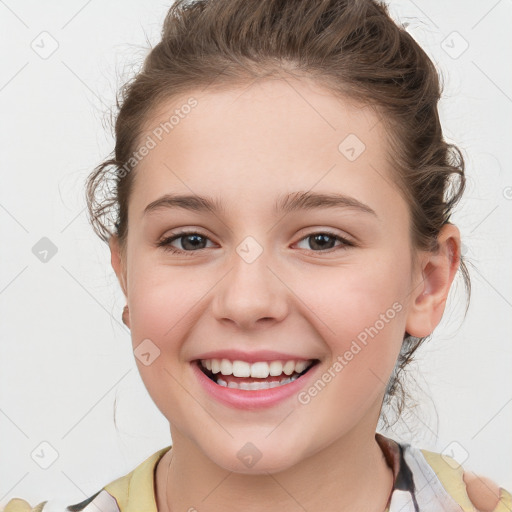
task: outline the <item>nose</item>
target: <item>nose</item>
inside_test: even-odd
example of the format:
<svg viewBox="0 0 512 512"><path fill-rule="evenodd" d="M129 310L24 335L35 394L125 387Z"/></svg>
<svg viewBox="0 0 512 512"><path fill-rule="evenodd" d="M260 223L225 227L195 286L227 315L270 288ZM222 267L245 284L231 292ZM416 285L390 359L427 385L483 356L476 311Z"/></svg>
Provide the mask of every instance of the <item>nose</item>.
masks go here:
<svg viewBox="0 0 512 512"><path fill-rule="evenodd" d="M231 269L219 284L212 304L213 314L218 321L227 324L231 324L241 330L251 330L268 327L283 320L287 314L288 310L289 290L280 278L279 273L268 265L269 262L264 251L255 261L249 262L245 260L237 254L234 255Z"/></svg>

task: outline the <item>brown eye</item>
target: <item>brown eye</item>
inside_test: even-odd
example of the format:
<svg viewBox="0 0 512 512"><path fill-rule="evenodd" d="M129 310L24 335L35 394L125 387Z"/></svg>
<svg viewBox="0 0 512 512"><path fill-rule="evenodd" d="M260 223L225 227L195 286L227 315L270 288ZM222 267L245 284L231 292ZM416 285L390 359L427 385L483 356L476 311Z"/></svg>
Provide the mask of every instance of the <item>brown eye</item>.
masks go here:
<svg viewBox="0 0 512 512"><path fill-rule="evenodd" d="M180 232L164 239L157 244L158 247L162 247L164 250L176 253L189 254L198 250L205 249L204 245L208 239L208 238L196 232ZM179 244L181 248L171 245L174 241L181 240Z"/></svg>
<svg viewBox="0 0 512 512"><path fill-rule="evenodd" d="M329 250L335 248L335 243L338 241L342 243L337 246L341 249L345 249L349 246L354 246L354 244L336 234L328 232L317 232L304 237L301 241L307 240L308 241L306 249L316 252L328 251Z"/></svg>

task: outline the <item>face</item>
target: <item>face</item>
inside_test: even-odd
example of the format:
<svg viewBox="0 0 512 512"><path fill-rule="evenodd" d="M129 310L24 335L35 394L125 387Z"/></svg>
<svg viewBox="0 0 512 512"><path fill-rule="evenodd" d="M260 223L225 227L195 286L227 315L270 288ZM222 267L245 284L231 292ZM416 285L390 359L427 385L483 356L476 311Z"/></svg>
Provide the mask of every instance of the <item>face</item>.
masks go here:
<svg viewBox="0 0 512 512"><path fill-rule="evenodd" d="M136 177L129 205L129 229L125 259L115 267L125 288L130 312L130 328L139 372L154 402L169 421L174 445L181 439L199 456L231 471L253 474L286 469L350 436L374 434L383 396L406 331L421 278L411 267L410 219L408 208L392 178L384 129L372 111L341 100L309 82L288 79L256 82L250 86L221 91L197 91L162 105L158 113L151 118L141 140L155 142L136 168ZM265 390L231 389L215 383L200 371L196 360L216 359L247 362L297 361L316 362L309 371L292 382ZM145 209L166 194L191 196L196 202L184 201ZM178 109L181 114L171 130L157 130ZM253 466L244 462L244 453L262 458ZM198 197L211 201L215 209L201 209ZM191 109L183 107L192 96L197 101Z"/></svg>

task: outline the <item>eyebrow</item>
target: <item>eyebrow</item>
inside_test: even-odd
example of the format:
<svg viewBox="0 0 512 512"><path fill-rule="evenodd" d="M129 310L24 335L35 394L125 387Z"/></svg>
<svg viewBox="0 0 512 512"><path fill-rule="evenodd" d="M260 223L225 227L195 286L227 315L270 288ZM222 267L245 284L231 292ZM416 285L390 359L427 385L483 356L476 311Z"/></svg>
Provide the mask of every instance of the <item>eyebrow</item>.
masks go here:
<svg viewBox="0 0 512 512"><path fill-rule="evenodd" d="M326 193L316 193L303 191L299 191L278 197L274 205L274 214L285 213L301 210L312 210L326 208L347 208L356 209L362 212L377 216L376 212L372 208L358 200L352 197L340 194ZM166 194L149 204L144 209L143 216L157 210L179 208L198 212L225 213L224 205L218 199L195 195Z"/></svg>

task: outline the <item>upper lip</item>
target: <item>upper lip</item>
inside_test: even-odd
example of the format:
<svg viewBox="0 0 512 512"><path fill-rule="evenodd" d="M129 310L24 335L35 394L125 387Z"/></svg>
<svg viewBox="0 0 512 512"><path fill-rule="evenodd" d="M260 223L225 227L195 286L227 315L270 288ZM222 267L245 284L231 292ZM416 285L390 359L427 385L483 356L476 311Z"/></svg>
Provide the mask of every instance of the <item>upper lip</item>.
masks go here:
<svg viewBox="0 0 512 512"><path fill-rule="evenodd" d="M316 360L317 358L302 356L270 350L263 350L251 352L246 352L235 349L223 350L206 352L192 359L192 361L198 360L217 359L227 359L231 361L239 360L251 363L266 361L271 361L280 360L287 361L291 360L298 361L305 361Z"/></svg>

